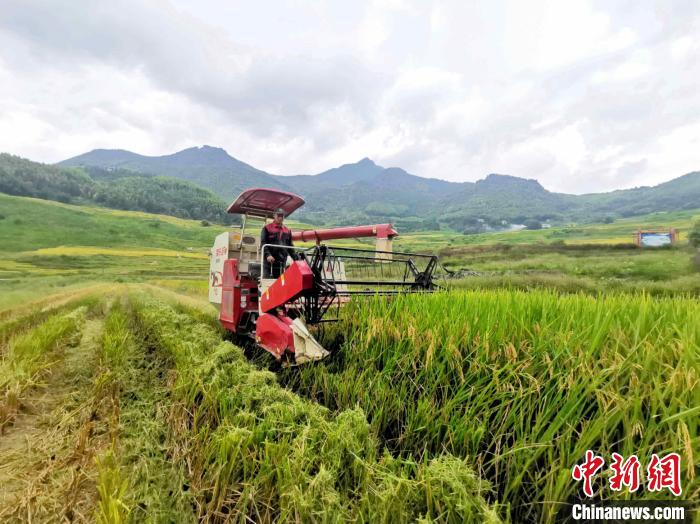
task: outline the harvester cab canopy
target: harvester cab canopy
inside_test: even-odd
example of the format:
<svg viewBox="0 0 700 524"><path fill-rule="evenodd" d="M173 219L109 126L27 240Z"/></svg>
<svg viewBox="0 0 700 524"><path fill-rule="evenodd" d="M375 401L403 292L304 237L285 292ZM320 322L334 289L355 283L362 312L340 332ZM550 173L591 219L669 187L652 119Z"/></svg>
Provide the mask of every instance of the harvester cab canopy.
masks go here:
<svg viewBox="0 0 700 524"><path fill-rule="evenodd" d="M262 218L272 218L277 209L282 209L287 216L305 204L304 199L295 194L274 189L264 188L253 188L242 192L229 207L227 213L247 215Z"/></svg>

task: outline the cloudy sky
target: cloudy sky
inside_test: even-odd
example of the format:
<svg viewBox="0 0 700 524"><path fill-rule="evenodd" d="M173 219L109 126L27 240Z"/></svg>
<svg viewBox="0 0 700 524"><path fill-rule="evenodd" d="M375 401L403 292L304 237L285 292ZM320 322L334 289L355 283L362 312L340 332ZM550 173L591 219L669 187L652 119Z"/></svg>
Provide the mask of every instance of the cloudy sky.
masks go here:
<svg viewBox="0 0 700 524"><path fill-rule="evenodd" d="M0 150L52 163L94 148L121 148L156 156L203 143L223 147L233 156L275 174L314 173L368 156L384 166L399 166L415 174L457 181L475 180L494 172L538 179L547 189L577 193L655 184L700 168L700 0L548 1L321 1L143 0L0 0Z"/></svg>

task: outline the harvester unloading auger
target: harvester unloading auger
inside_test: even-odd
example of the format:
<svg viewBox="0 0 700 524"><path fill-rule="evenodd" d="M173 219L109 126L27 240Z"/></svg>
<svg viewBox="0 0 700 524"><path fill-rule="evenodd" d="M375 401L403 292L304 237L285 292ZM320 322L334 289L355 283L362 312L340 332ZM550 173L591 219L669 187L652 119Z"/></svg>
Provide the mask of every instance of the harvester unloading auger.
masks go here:
<svg viewBox="0 0 700 524"><path fill-rule="evenodd" d="M390 224L344 227L329 229L293 231L292 238L295 242L316 242L313 247L260 246L260 228L248 234L245 229L251 219L268 221L276 209L282 209L287 216L303 205L305 201L297 195L277 190L256 188L245 191L229 206L228 212L243 215L241 229L218 234L210 254L209 300L220 309L219 319L224 328L239 335L252 338L256 344L274 355L277 359L296 364L322 359L329 354L312 335L308 327L335 320L329 312L336 312L355 295L389 295L414 292L429 292L435 289L433 274L437 265L437 256L392 251L392 241L398 234ZM264 278L264 254L265 248L286 247L293 256L288 257L277 278ZM325 245L325 240L376 237L376 250Z"/></svg>

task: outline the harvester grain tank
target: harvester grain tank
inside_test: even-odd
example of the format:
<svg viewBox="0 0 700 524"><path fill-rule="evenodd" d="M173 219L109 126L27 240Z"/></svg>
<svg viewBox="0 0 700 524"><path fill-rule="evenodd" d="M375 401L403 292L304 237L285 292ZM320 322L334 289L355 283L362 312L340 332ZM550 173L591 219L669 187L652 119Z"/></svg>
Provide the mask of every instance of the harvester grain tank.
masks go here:
<svg viewBox="0 0 700 524"><path fill-rule="evenodd" d="M239 230L226 231L217 236L210 253L209 301L219 308L219 321L224 328L238 335L248 337L280 360L296 364L322 359L330 353L317 342L309 327L337 319L337 312L354 297L430 291L434 289L433 273L437 265L436 256L392 251L393 240L398 234L391 224L385 224L293 231L292 241L314 243L308 247L292 247L278 278L263 278L263 255L266 247L273 248L287 246L260 245L260 227L270 219L278 208L288 216L305 203L299 195L273 189L255 188L245 191L229 206L228 212L242 215L242 225ZM324 241L376 237L375 250L327 245ZM253 221L257 221L257 230L247 231Z"/></svg>

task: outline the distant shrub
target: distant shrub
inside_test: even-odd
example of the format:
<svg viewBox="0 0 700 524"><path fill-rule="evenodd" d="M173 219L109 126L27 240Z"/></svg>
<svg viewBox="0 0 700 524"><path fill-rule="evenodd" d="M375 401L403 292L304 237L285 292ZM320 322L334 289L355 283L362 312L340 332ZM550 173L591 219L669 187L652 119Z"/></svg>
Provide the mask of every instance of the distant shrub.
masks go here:
<svg viewBox="0 0 700 524"><path fill-rule="evenodd" d="M17 218L15 220L14 218L13 224L16 225L21 225L23 223L21 219Z"/></svg>
<svg viewBox="0 0 700 524"><path fill-rule="evenodd" d="M464 228L463 233L465 235L470 235L479 234L483 232L483 228L478 226L468 226Z"/></svg>
<svg viewBox="0 0 700 524"><path fill-rule="evenodd" d="M422 229L430 231L436 231L440 230L440 224L437 220L433 219L424 219L422 225Z"/></svg>
<svg viewBox="0 0 700 524"><path fill-rule="evenodd" d="M528 230L538 230L542 229L542 225L540 221L533 219L528 219L523 222L523 223Z"/></svg>
<svg viewBox="0 0 700 524"><path fill-rule="evenodd" d="M698 250L694 256L693 259L693 266L695 271L700 272L700 250Z"/></svg>
<svg viewBox="0 0 700 524"><path fill-rule="evenodd" d="M6 218L5 215L0 214L0 220L2 220Z"/></svg>
<svg viewBox="0 0 700 524"><path fill-rule="evenodd" d="M154 221L149 223L149 226L153 228L160 228L161 223L158 221Z"/></svg>
<svg viewBox="0 0 700 524"><path fill-rule="evenodd" d="M201 220L200 224L204 227L208 227L212 225L211 224L208 220Z"/></svg>
<svg viewBox="0 0 700 524"><path fill-rule="evenodd" d="M606 216L603 220L604 223L606 224L610 224L614 222L614 217L610 216Z"/></svg>
<svg viewBox="0 0 700 524"><path fill-rule="evenodd" d="M700 221L697 221L688 236L690 245L696 247L700 247Z"/></svg>

